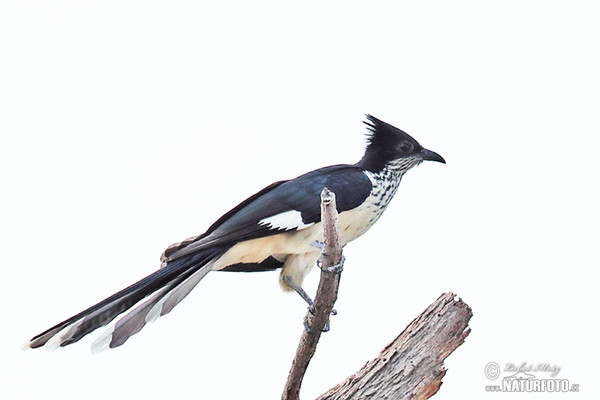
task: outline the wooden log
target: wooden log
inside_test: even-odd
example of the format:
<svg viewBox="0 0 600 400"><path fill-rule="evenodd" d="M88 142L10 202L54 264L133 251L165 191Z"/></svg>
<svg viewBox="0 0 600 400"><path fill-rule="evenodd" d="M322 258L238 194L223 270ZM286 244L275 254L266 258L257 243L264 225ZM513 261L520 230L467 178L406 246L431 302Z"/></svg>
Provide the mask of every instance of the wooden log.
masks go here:
<svg viewBox="0 0 600 400"><path fill-rule="evenodd" d="M384 348L379 356L365 364L358 372L320 396L317 400L402 399L420 400L429 398L438 391L446 371L442 363L457 347L463 343L470 330L468 323L472 315L471 308L453 293L444 293L418 317L393 341Z"/></svg>

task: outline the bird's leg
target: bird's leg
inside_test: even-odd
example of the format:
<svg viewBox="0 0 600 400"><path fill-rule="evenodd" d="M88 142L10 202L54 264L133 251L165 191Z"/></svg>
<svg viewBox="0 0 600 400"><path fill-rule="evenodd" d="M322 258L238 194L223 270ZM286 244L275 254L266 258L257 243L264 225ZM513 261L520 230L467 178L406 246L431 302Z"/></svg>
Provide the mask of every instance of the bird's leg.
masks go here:
<svg viewBox="0 0 600 400"><path fill-rule="evenodd" d="M283 278L286 284L296 291L300 296L308 305L308 312L314 315L314 302L312 299L305 291L302 287L296 284L286 277ZM310 328L308 324L308 315L306 315L303 322L305 327L306 331L310 333ZM330 330L330 325L328 320L322 332L326 332ZM336 315L337 312L334 308L331 312L331 315Z"/></svg>
<svg viewBox="0 0 600 400"><path fill-rule="evenodd" d="M314 303L311 297L306 293L302 287L296 285L292 286L290 285L300 296L308 305L308 307L312 314L313 310L313 305Z"/></svg>
<svg viewBox="0 0 600 400"><path fill-rule="evenodd" d="M289 276L284 276L283 279L284 283L291 288L308 304L309 310L313 310L312 309L314 303L312 299L305 291L302 287L294 282L293 281Z"/></svg>

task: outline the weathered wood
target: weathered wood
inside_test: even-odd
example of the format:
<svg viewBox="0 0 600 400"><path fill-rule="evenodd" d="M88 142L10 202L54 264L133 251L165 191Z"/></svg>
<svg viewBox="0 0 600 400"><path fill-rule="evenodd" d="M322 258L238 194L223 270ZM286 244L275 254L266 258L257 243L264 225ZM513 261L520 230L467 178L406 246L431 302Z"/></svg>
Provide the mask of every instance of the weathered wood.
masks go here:
<svg viewBox="0 0 600 400"><path fill-rule="evenodd" d="M320 396L317 400L412 399L427 399L438 391L446 371L443 365L444 359L463 342L470 331L468 323L472 315L471 308L453 293L444 293L403 331L395 340L385 347L378 357L365 364L358 372Z"/></svg>
<svg viewBox="0 0 600 400"><path fill-rule="evenodd" d="M306 323L310 330L303 331L282 396L282 400L299 400L299 393L303 378L310 361L314 354L321 334L328 321L337 297L340 277L339 273L327 272L328 268L338 264L342 261L342 251L338 226L336 205L334 193L325 188L321 194L321 217L324 235L324 247L322 251L322 270L319 285L314 299L313 312L307 313Z"/></svg>

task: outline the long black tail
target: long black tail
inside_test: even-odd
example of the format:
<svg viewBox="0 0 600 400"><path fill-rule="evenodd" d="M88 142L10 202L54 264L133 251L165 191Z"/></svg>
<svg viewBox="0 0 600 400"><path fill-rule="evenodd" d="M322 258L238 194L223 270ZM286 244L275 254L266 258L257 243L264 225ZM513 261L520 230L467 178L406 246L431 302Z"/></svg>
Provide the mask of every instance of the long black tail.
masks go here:
<svg viewBox="0 0 600 400"><path fill-rule="evenodd" d="M112 330L108 330L93 345L93 351L101 350L108 347L112 348L122 345L128 338L141 330L146 324L161 316L166 314L186 296L193 288L211 269L211 261L225 252L228 248L210 248L170 262L164 267L139 281L81 312L52 327L31 339L25 347L36 348L43 346L47 343L51 346L65 346L76 342L86 335L99 328L106 325L116 317L140 303L117 322Z"/></svg>

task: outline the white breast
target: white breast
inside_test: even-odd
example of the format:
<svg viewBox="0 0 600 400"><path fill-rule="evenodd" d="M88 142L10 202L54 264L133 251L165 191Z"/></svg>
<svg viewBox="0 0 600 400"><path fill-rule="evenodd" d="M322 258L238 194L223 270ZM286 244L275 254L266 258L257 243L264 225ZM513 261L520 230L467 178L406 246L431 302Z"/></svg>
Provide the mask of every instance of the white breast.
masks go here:
<svg viewBox="0 0 600 400"><path fill-rule="evenodd" d="M365 173L372 183L373 187L369 196L362 205L352 210L340 213L339 218L339 226L343 244L345 244L357 238L366 232L380 217L387 207L390 201L396 192L401 178L391 173L383 173L376 174L366 171Z"/></svg>

